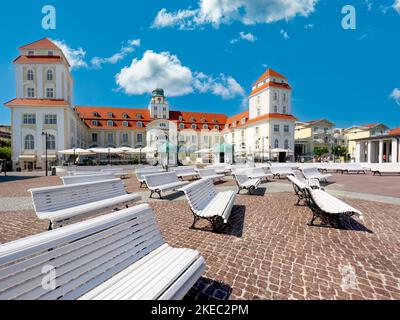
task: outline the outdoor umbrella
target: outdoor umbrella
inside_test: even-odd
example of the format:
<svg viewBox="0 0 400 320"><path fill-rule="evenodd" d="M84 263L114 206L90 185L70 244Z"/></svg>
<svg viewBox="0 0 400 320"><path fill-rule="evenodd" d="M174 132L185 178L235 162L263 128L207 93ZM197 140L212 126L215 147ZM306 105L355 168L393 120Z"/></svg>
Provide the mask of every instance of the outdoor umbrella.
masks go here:
<svg viewBox="0 0 400 320"><path fill-rule="evenodd" d="M118 149L109 147L110 148L92 148L88 150L94 152L92 153L101 154L108 154L108 159L109 165L111 162L111 154L117 154L121 153Z"/></svg>
<svg viewBox="0 0 400 320"><path fill-rule="evenodd" d="M59 151L57 152L64 155L73 155L74 157L74 162L76 156L87 155L91 155L94 153L89 150L86 150L78 148L72 148L74 149L70 149Z"/></svg>

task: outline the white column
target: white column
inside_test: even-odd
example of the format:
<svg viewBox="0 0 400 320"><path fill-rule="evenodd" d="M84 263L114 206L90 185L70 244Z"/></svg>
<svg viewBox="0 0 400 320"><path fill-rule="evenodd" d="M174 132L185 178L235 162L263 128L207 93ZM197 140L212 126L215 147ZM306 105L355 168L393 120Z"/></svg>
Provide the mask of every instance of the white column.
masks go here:
<svg viewBox="0 0 400 320"><path fill-rule="evenodd" d="M379 140L379 157L378 162L381 163L383 162L383 149L384 147L383 140Z"/></svg>
<svg viewBox="0 0 400 320"><path fill-rule="evenodd" d="M358 140L358 142L356 142L356 148L355 161L356 163L360 163L361 161L360 162L361 156L361 144Z"/></svg>
<svg viewBox="0 0 400 320"><path fill-rule="evenodd" d="M368 141L368 148L367 157L368 163L372 163L372 141Z"/></svg>
<svg viewBox="0 0 400 320"><path fill-rule="evenodd" d="M398 140L396 139L392 139L392 163L394 163L398 162Z"/></svg>

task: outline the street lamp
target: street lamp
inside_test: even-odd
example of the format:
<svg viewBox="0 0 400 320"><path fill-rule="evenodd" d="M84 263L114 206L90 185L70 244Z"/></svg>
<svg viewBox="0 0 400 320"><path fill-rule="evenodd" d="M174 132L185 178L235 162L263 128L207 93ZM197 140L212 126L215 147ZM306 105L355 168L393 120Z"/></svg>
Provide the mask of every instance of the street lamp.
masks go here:
<svg viewBox="0 0 400 320"><path fill-rule="evenodd" d="M42 136L45 136L45 162L46 162L45 164L46 176L48 176L48 133L44 132L42 132Z"/></svg>

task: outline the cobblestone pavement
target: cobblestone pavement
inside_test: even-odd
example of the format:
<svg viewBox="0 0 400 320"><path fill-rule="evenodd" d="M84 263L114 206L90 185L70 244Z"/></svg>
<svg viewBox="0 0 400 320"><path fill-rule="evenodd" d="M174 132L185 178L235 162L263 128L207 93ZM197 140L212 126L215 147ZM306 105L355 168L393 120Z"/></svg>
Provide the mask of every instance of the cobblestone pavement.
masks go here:
<svg viewBox="0 0 400 320"><path fill-rule="evenodd" d="M223 299L400 299L400 206L357 199L346 198L346 202L362 211L365 217L364 221L346 220L347 231L321 227L309 227L307 223L311 217L311 211L306 207L295 207L296 199L292 192L267 193L263 196L238 196L228 224L220 233L209 232L207 222L200 222L198 226L199 230L189 230L193 218L186 201L150 201L165 240L173 246L193 248L200 251L206 260L206 271L203 277L190 291L186 299L190 300ZM47 230L48 223L37 219L33 211L10 210L6 212L0 212L0 244ZM60 178L51 177L0 183L0 197L16 193L20 196L28 196L26 191L29 187L59 184ZM139 186L133 178L127 183L129 192L138 190ZM233 185L232 180L226 184Z"/></svg>

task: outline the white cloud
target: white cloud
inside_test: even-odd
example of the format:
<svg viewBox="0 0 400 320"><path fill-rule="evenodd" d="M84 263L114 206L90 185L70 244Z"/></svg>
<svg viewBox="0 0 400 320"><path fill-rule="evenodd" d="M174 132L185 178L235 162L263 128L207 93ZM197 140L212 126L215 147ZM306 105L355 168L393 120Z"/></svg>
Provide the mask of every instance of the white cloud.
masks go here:
<svg viewBox="0 0 400 320"><path fill-rule="evenodd" d="M184 10L180 10L176 12L170 13L164 8L158 12L156 17L153 22L152 27L155 28L162 28L175 25L179 27L179 29L184 30L189 30L194 28L194 22L193 20L197 14L198 14L199 10L194 10L188 9Z"/></svg>
<svg viewBox="0 0 400 320"><path fill-rule="evenodd" d="M101 69L103 64L115 64L122 60L123 59L129 54L133 52L134 52L136 47L140 47L141 43L141 39L133 39L135 40L130 40L125 44L123 44L119 52L118 52L111 56L107 58L95 57L91 59L91 65L96 69Z"/></svg>
<svg viewBox="0 0 400 320"><path fill-rule="evenodd" d="M161 28L171 26L177 26L181 29L190 29L207 24L217 27L221 24L225 24L234 21L239 21L246 25L252 25L260 23L270 23L282 20L289 20L297 16L301 16L306 17L315 11L315 6L319 0L223 0L200 0L199 4L199 8L192 10L191 8L180 10L173 12L169 12L164 8L159 11L153 22L153 27Z"/></svg>
<svg viewBox="0 0 400 320"><path fill-rule="evenodd" d="M77 49L72 48L63 40L53 40L52 38L52 42L53 42L61 49L69 63L72 69L87 68L88 66L87 62L85 61L86 53L81 47Z"/></svg>
<svg viewBox="0 0 400 320"><path fill-rule="evenodd" d="M183 65L177 56L167 52L157 53L151 50L147 50L141 59L134 59L131 65L122 69L116 76L116 82L119 89L130 95L137 95L149 93L157 87L163 88L168 96L181 96L195 92L206 93L208 92L220 96L224 99L231 99L236 97L246 95L243 89L234 78L220 74L217 78L200 72L193 72L187 67Z"/></svg>
<svg viewBox="0 0 400 320"><path fill-rule="evenodd" d="M286 31L282 29L281 28L280 33L285 39L290 39L290 37Z"/></svg>
<svg viewBox="0 0 400 320"><path fill-rule="evenodd" d="M396 88L392 91L392 92L389 97L395 100L395 101L399 106L400 104L400 89Z"/></svg>
<svg viewBox="0 0 400 320"><path fill-rule="evenodd" d="M365 4L367 7L367 11L371 11L372 9L372 5L373 5L371 1L372 0L364 0Z"/></svg>
<svg viewBox="0 0 400 320"><path fill-rule="evenodd" d="M247 33L243 32L240 32L239 35L239 37L231 40L230 43L233 44L239 42L241 40L243 40L251 42L255 42L257 39L258 38L251 33L252 32Z"/></svg>
<svg viewBox="0 0 400 320"><path fill-rule="evenodd" d="M395 0L393 4L393 8L400 14L400 0Z"/></svg>

